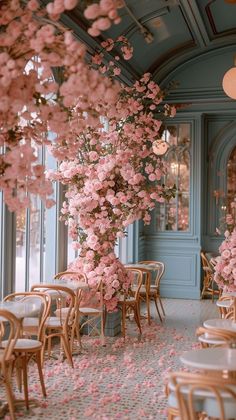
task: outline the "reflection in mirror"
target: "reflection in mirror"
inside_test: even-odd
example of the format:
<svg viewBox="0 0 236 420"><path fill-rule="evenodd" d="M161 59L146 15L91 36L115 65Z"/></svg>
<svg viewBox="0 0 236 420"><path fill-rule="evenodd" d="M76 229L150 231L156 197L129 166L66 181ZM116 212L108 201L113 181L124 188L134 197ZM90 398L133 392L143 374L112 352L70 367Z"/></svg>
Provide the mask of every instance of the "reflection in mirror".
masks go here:
<svg viewBox="0 0 236 420"><path fill-rule="evenodd" d="M165 231L188 231L190 226L189 219L189 209L190 201L189 197L190 193L190 148L191 144L190 137L190 124L186 123L182 124L165 126L162 133L162 140L166 141L169 145L169 149L165 157L169 169L163 181L167 186L172 187L175 183L176 187L176 196L169 201L168 203L158 204L157 211L157 230L162 232Z"/></svg>

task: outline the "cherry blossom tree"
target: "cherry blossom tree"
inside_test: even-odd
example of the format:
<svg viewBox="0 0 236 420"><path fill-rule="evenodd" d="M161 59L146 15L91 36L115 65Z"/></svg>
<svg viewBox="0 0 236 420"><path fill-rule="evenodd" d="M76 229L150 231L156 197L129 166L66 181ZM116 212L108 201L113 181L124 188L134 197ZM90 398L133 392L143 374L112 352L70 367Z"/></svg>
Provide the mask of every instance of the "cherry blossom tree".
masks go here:
<svg viewBox="0 0 236 420"><path fill-rule="evenodd" d="M52 191L50 179L59 181L67 186L66 198L62 210L62 215L69 227L69 233L74 241L74 247L79 250L79 257L73 264L72 268L85 274L91 287L96 287L101 280L104 285L104 298L109 310L116 308L118 295L129 288L130 278L123 266L113 253L117 238L124 236L126 227L140 218L147 224L150 220L149 212L158 203L173 196L173 189L167 189L161 182L166 170L165 164L159 155L160 129L163 119L175 115L175 108L167 104L162 105L165 94L147 73L131 87L123 86L115 79L121 72L119 61L121 56L127 60L132 57L132 48L125 38L121 37L116 41L109 39L102 43L100 51L95 53L90 64L85 59L86 47L76 40L71 31L61 25L60 14L75 7L77 0L56 0L47 4L46 8L36 0L4 0L0 5L0 141L1 153L0 168L1 172L0 187L3 191L5 200L11 210L18 210L30 205L30 194L39 194L48 207L53 204L50 195ZM90 29L105 30L104 18L118 24L118 11L123 2L102 0L84 11L86 17L96 19L97 24ZM36 149L43 144L48 147L59 163L58 171L45 176L45 168L37 162ZM114 53L114 60L104 64L106 50ZM54 141L48 141L48 132L54 133ZM52 72L56 67L58 78L52 78Z"/></svg>

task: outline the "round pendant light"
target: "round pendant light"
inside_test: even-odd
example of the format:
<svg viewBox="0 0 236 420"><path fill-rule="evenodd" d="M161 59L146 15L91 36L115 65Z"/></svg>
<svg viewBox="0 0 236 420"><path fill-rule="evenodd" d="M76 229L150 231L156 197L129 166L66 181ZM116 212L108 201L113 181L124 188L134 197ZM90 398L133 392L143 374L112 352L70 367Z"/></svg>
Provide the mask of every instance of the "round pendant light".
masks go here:
<svg viewBox="0 0 236 420"><path fill-rule="evenodd" d="M232 67L232 68L228 70L225 74L223 78L222 84L224 92L231 98L234 99L236 99L236 67ZM236 65L236 58L234 64Z"/></svg>
<svg viewBox="0 0 236 420"><path fill-rule="evenodd" d="M235 67L233 68L232 68L225 73L223 80L223 89L226 94L233 99L236 99L236 67Z"/></svg>

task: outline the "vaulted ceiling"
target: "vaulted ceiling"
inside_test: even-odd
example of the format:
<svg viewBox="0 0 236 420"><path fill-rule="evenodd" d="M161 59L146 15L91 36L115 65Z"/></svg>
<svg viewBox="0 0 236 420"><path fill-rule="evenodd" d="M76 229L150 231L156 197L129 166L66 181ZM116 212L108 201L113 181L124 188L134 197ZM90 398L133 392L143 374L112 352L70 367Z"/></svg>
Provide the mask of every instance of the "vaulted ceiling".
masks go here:
<svg viewBox="0 0 236 420"><path fill-rule="evenodd" d="M236 54L236 3L230 4L223 0L125 0L128 8L119 9L122 16L121 23L113 26L99 37L93 39L88 35L86 30L89 25L79 7L73 11L64 16L64 23L73 29L76 35L87 44L90 50L97 49L102 39L109 37L114 38L124 34L134 47L134 54L132 59L128 62L123 61L124 77L127 82L138 78L145 72L151 72L154 79L159 82L163 81L166 76L184 63L209 51L235 45ZM146 41L139 24L144 27L151 38L150 44Z"/></svg>

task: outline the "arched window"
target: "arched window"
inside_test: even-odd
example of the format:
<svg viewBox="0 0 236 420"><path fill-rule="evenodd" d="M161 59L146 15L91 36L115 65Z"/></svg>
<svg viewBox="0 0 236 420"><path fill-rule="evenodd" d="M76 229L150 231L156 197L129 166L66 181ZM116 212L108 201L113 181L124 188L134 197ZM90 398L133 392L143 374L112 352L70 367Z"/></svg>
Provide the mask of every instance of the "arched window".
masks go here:
<svg viewBox="0 0 236 420"><path fill-rule="evenodd" d="M162 139L169 144L169 149L166 155L166 160L168 164L168 170L166 175L163 180L166 185L170 187L176 186L176 195L168 202L158 205L157 212L157 230L162 232L167 231L189 231L190 227L189 218L190 190L190 124L186 123L175 125L167 125L164 129Z"/></svg>

